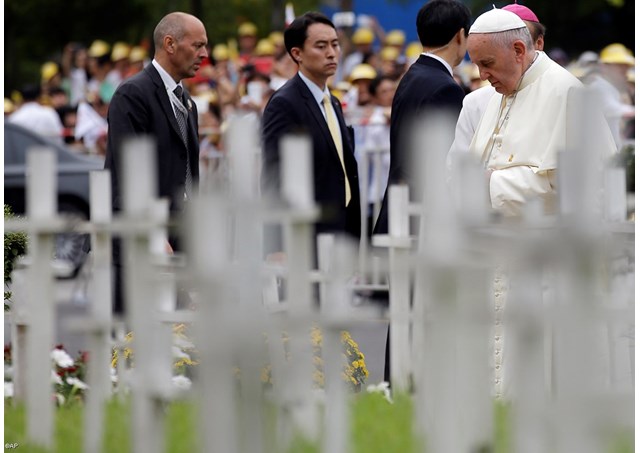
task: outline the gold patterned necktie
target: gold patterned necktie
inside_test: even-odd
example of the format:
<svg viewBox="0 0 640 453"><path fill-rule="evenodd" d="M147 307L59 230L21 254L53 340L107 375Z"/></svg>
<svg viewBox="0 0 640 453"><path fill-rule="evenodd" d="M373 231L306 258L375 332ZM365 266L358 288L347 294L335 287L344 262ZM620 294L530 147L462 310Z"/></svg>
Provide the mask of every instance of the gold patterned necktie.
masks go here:
<svg viewBox="0 0 640 453"><path fill-rule="evenodd" d="M339 156L345 179L345 206L348 206L351 199L351 191L349 181L347 177L345 164L344 161L343 150L341 138L341 134L337 119L330 100L329 96L325 95L323 98L323 105L325 112L328 126Z"/></svg>

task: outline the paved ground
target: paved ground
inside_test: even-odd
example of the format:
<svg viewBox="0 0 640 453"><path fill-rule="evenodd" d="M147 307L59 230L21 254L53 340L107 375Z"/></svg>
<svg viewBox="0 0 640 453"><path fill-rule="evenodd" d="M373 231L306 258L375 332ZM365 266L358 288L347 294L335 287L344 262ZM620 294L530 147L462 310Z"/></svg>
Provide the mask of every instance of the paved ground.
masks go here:
<svg viewBox="0 0 640 453"><path fill-rule="evenodd" d="M68 331L65 320L73 316L79 316L86 314L87 308L86 291L87 281L82 272L79 277L69 280L57 280L55 285L58 303L56 311L56 343L63 344L66 350L74 357L78 351L86 349L86 342L83 336ZM372 321L349 329L352 337L358 344L365 357L366 364L370 372L368 384L376 384L383 380L385 343L386 341L387 323L383 321ZM5 318L4 329L4 338L5 344L11 341L10 328ZM376 315L380 313L372 308L367 311L370 315ZM19 304L19 290L14 301Z"/></svg>

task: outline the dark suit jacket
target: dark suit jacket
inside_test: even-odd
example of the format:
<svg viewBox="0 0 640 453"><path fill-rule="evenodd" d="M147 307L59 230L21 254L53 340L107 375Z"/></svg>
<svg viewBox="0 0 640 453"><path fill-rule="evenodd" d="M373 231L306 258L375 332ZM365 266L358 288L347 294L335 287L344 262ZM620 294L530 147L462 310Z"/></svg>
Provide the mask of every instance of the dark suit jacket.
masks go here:
<svg viewBox="0 0 640 453"><path fill-rule="evenodd" d="M157 151L157 196L170 198L170 210L173 215L182 209L186 176L187 153L189 153L194 192L196 191L199 171L198 113L195 105L185 90L184 95L189 112L188 119L188 147L184 142L169 97L159 73L152 64L148 64L143 71L124 81L117 89L109 105L107 151L105 161L105 168L111 170L113 210L119 212L122 208L120 169L121 161L121 146L124 138L138 136L149 136L155 139ZM113 245L114 279L114 308L117 313L123 313L122 274L121 270L120 243L116 238ZM170 236L169 240L175 251L180 249L176 236Z"/></svg>
<svg viewBox="0 0 640 453"><path fill-rule="evenodd" d="M124 81L117 89L110 103L108 114L108 136L105 168L110 169L112 176L113 204L114 210L120 210L122 206L119 169L122 140L128 137L147 135L155 138L157 149L157 192L160 197L167 197L171 200L170 207L172 212L179 211L183 198L186 175L187 152L189 154L191 171L194 183L194 190L197 185L199 170L198 113L195 105L185 91L186 103L190 106L188 120L188 148L183 141L171 102L159 73L152 64L148 64L143 71Z"/></svg>
<svg viewBox="0 0 640 453"><path fill-rule="evenodd" d="M415 121L426 114L445 111L452 114L457 118L461 109L464 96L464 91L455 81L442 63L433 58L421 55L402 78L393 100L390 129L390 162L389 185L404 183L409 184L411 200L415 200L417 195L413 189L414 185L410 177L411 163L410 149L411 129ZM387 234L388 228L387 192L385 192L380 214L374 229L374 234ZM424 144L425 152L428 152L428 143Z"/></svg>
<svg viewBox="0 0 640 453"><path fill-rule="evenodd" d="M345 179L339 156L320 106L298 74L273 94L264 111L262 123L263 157L262 183L263 191L267 193L277 193L280 187L279 174L280 161L279 140L288 133L305 133L311 136L313 147L313 167L315 199L322 209L322 217L316 224L316 233L329 232L345 232L354 237L360 237L360 202L358 172L354 153L353 130L346 126L340 104L334 96L331 100L338 119L342 135L344 162L351 189L351 200L348 207L344 207L345 195Z"/></svg>

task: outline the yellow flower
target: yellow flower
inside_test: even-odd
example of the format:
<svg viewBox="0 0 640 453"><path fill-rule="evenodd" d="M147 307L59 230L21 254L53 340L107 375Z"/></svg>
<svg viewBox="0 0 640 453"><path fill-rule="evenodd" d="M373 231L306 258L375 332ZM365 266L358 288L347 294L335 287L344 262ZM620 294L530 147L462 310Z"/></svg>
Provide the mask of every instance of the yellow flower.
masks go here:
<svg viewBox="0 0 640 453"><path fill-rule="evenodd" d="M272 383L271 378L271 365L267 365L261 369L261 382L266 383Z"/></svg>

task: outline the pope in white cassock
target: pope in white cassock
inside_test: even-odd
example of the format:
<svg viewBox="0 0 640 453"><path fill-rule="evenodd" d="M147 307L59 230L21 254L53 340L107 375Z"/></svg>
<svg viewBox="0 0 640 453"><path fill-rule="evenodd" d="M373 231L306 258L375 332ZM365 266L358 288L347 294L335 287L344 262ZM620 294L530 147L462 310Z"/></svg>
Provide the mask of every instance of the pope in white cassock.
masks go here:
<svg viewBox="0 0 640 453"><path fill-rule="evenodd" d="M469 150L480 159L489 176L489 193L492 207L506 216L518 216L524 204L529 200L537 198L543 201L546 213L551 213L555 210L557 153L570 148L568 141L569 106L573 91L583 88L580 81L542 52L534 49L531 36L524 22L515 14L506 10L494 9L479 16L471 27L468 42L468 51L472 61L478 66L482 80L488 80L496 91L491 98L472 139ZM596 134L602 153L609 154L615 152L615 144L603 119L603 130Z"/></svg>
<svg viewBox="0 0 640 453"><path fill-rule="evenodd" d="M465 96L456 126L454 141L451 146L450 153L454 153L461 152L465 153L469 151L469 146L471 142L481 118L488 105L489 101L496 91L489 83L473 91ZM512 12L522 19L527 27L532 37L535 50L544 50L544 38L545 28L531 9L523 5L516 3L512 3L501 9Z"/></svg>

